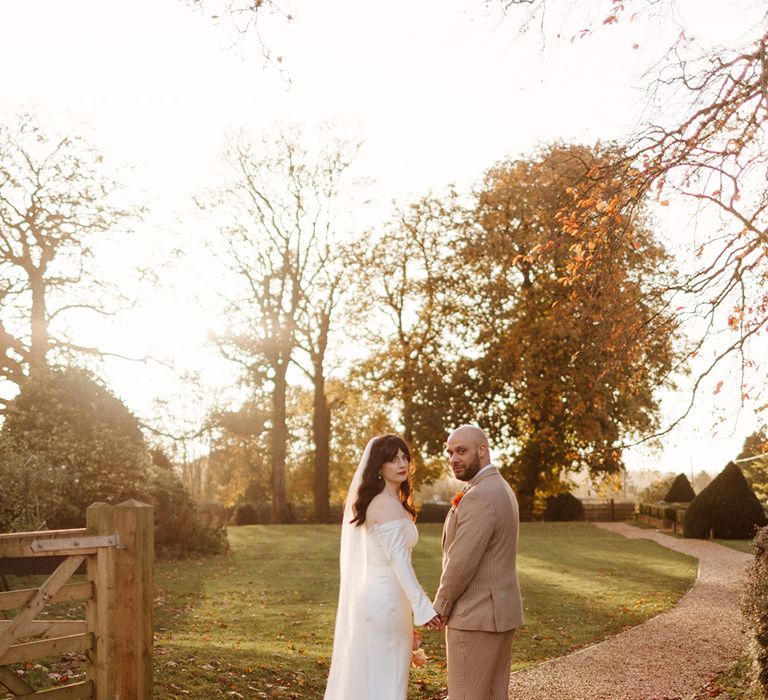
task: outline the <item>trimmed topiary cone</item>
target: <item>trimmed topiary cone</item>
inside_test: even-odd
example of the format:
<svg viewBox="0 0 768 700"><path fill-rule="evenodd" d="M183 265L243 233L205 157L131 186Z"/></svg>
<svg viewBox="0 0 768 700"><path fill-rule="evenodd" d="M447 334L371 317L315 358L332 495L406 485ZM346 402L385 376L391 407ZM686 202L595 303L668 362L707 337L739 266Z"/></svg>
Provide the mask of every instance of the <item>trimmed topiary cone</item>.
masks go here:
<svg viewBox="0 0 768 700"><path fill-rule="evenodd" d="M693 501L686 510L684 521L684 536L692 538L709 538L711 533L715 538L730 539L752 539L757 528L768 524L763 508L737 465L731 462L724 469Z"/></svg>
<svg viewBox="0 0 768 700"><path fill-rule="evenodd" d="M690 503L695 499L696 495L690 483L685 474L681 473L674 479L663 501L670 503Z"/></svg>

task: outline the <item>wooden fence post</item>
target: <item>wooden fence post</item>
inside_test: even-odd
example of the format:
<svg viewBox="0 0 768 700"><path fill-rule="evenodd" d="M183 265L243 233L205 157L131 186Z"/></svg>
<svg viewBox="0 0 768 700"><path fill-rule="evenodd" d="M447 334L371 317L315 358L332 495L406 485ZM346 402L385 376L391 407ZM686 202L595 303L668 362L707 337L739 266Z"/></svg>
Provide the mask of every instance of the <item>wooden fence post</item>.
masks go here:
<svg viewBox="0 0 768 700"><path fill-rule="evenodd" d="M120 546L115 553L115 601L116 605L115 626L115 700L151 700L153 691L153 582L154 528L153 507L135 500L128 500L114 507L116 528L120 536Z"/></svg>
<svg viewBox="0 0 768 700"><path fill-rule="evenodd" d="M115 575L115 547L100 547L95 555L88 557L87 570L88 579L92 586L93 596L87 603L86 614L87 629L93 636L93 650L87 653L86 676L94 684L96 700L113 700L115 694L114 681L115 661L114 657ZM87 529L91 535L113 535L116 531L114 507L105 503L95 503L88 507L86 514Z"/></svg>

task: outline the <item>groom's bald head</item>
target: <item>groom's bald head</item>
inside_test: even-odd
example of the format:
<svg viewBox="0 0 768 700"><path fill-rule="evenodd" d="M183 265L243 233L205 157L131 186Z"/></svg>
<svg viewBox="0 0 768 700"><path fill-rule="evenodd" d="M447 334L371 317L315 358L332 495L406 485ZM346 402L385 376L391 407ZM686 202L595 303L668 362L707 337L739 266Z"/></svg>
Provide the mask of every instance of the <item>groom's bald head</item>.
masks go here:
<svg viewBox="0 0 768 700"><path fill-rule="evenodd" d="M469 425L462 425L451 433L446 443L446 450L448 454L450 464L456 478L465 481L472 479L482 468L490 463L490 450L487 437L483 430L475 426Z"/></svg>
<svg viewBox="0 0 768 700"><path fill-rule="evenodd" d="M480 428L476 426L466 424L460 426L453 431L448 438L449 442L452 438L466 440L477 446L484 445L489 449L489 444L488 439L484 431Z"/></svg>

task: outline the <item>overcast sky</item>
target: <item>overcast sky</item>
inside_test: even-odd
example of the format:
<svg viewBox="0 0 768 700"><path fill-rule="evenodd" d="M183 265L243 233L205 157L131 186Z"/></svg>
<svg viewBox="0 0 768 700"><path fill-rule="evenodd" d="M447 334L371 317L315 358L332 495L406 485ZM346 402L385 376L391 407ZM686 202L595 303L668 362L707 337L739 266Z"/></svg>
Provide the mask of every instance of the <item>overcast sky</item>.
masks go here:
<svg viewBox="0 0 768 700"><path fill-rule="evenodd" d="M465 189L499 158L529 154L538 146L558 139L591 143L627 135L649 116L643 77L685 23L702 43L732 42L762 17L751 2L724 3L714 0L682 2L677 15L631 21L626 16L619 27L602 28L598 22L591 37L570 41L590 14L584 7L608 7L607 0L551 4L544 22L523 35L517 31L524 9L508 20L479 0L393 0L385 4L355 0L300 0L291 5L294 21L270 20L261 25L262 38L273 55L282 57L281 69L266 64L254 33L240 38L225 18L218 22L180 0L84 1L5 0L0 6L0 77L5 119L20 109L31 109L56 126L85 128L137 200L149 206L145 223L138 227L131 250L118 242L102 248L104 269L131 294L131 268L173 258L155 291L144 288L145 304L110 327L83 317L79 332L84 339L139 355L151 352L174 360L182 368L202 370L210 388L231 383L235 375L206 343L207 332L221 323L208 258L200 245L201 225L190 196L218 184L220 175L219 157L228 133L241 127L256 133L288 120L313 128L324 122L334 123L338 134L363 140L355 172L372 180L366 192L373 204L358 213L360 229L386 215L392 199L405 201L453 183ZM661 454L635 450L628 455L629 466L718 471L737 451L756 421L751 409L737 413L732 395L705 399L693 418L668 438ZM177 391L165 369L110 362L106 369L110 383L135 411L147 415L152 399ZM686 400L683 395L668 397L667 410L671 416ZM663 221L679 235L673 206ZM729 419L716 429L713 406ZM671 246L682 246L671 231L661 231Z"/></svg>

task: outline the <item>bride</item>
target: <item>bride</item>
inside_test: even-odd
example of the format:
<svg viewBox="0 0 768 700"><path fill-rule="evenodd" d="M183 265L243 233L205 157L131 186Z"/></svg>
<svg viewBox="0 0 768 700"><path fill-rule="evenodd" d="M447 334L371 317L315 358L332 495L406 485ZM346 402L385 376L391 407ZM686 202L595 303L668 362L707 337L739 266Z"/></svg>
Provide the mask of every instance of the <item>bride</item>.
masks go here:
<svg viewBox="0 0 768 700"><path fill-rule="evenodd" d="M415 576L411 563L411 551L418 539L418 531L414 523L415 511L411 504L409 475L412 459L405 443L398 435L387 434L373 439L367 445L351 483L346 501L342 526L340 556L340 588L332 660L324 700L406 700L413 635L412 623L438 630L441 621Z"/></svg>

